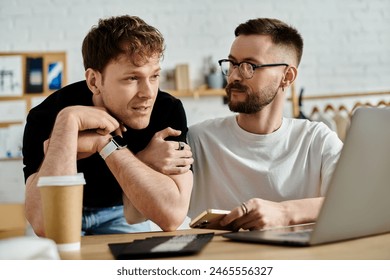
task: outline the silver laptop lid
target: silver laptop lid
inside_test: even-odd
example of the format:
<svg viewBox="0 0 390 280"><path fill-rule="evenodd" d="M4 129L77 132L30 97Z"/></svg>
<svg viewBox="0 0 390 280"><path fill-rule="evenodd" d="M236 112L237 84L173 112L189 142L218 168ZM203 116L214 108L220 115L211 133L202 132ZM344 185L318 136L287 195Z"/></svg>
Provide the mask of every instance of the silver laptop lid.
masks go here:
<svg viewBox="0 0 390 280"><path fill-rule="evenodd" d="M310 244L323 243L383 233L390 231L390 108L360 108L355 111L347 137L327 193L314 230L311 237Z"/></svg>

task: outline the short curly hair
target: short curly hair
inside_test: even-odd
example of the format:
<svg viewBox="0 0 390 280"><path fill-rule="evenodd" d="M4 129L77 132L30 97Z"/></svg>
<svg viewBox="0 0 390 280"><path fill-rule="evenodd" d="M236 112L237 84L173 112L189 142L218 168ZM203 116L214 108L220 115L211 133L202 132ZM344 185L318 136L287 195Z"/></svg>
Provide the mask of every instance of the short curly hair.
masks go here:
<svg viewBox="0 0 390 280"><path fill-rule="evenodd" d="M83 41L82 48L83 61L85 70L89 68L102 72L106 66L111 60L115 60L118 56L123 54L127 55L133 64L137 65L141 65L147 62L149 58L156 55L162 59L165 48L163 37L159 30L155 28L136 16L123 15L123 16L112 17L105 19L100 19L97 26L93 26Z"/></svg>

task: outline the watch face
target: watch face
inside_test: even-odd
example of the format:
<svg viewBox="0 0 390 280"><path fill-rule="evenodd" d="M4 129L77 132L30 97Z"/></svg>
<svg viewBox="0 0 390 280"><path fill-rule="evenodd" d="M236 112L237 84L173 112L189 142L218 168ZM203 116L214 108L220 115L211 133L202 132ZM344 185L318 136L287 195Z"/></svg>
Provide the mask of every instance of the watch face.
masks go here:
<svg viewBox="0 0 390 280"><path fill-rule="evenodd" d="M121 136L117 135L115 135L114 137L113 135L113 140L117 143L119 147L127 147L127 143L126 142Z"/></svg>

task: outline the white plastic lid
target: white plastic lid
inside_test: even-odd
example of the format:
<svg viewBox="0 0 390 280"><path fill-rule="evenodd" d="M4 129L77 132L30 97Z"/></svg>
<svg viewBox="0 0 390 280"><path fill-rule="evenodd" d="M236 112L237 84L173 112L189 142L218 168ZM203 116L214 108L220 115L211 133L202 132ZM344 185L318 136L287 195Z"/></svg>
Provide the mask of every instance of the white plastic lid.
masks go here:
<svg viewBox="0 0 390 280"><path fill-rule="evenodd" d="M45 176L39 177L37 185L38 187L51 186L69 186L85 184L86 183L84 177L83 173L78 173L75 175L53 176Z"/></svg>
<svg viewBox="0 0 390 280"><path fill-rule="evenodd" d="M58 251L62 252L71 251L80 250L80 242L74 242L76 243L71 243L57 244L57 247Z"/></svg>

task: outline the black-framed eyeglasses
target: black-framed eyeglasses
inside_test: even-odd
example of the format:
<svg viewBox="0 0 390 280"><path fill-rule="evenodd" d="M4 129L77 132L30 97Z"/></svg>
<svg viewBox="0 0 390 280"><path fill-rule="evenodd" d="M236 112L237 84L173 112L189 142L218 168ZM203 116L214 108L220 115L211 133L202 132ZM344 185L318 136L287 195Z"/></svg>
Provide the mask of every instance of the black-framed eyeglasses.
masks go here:
<svg viewBox="0 0 390 280"><path fill-rule="evenodd" d="M222 59L218 61L218 62L221 68L222 73L226 76L230 76L233 71L236 67L238 67L240 74L246 79L251 79L253 76L256 69L261 68L268 67L285 66L289 66L289 65L285 63L263 64L256 65L256 64L251 63L243 61L238 63L233 61L229 59Z"/></svg>

